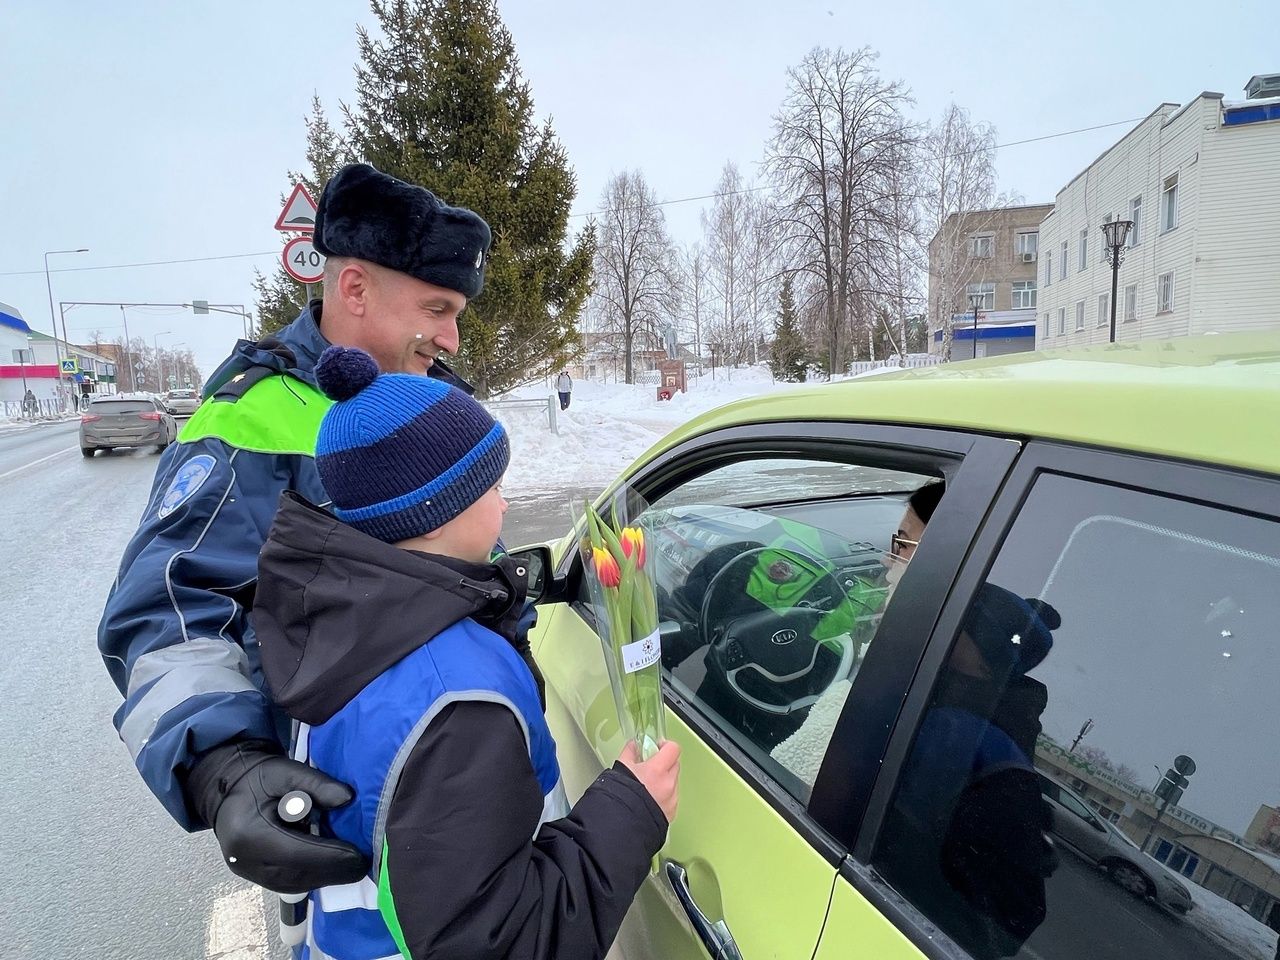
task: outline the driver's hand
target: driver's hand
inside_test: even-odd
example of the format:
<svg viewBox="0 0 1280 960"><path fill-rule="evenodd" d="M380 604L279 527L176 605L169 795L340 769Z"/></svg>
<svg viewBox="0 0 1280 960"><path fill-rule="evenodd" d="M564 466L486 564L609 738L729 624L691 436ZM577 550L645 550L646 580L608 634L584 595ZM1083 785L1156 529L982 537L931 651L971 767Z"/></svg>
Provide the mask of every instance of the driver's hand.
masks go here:
<svg viewBox="0 0 1280 960"><path fill-rule="evenodd" d="M640 761L638 750L634 741L629 741L618 759L642 784L662 811L669 823L675 819L678 803L678 785L680 746L672 741L665 741L654 756L645 761Z"/></svg>

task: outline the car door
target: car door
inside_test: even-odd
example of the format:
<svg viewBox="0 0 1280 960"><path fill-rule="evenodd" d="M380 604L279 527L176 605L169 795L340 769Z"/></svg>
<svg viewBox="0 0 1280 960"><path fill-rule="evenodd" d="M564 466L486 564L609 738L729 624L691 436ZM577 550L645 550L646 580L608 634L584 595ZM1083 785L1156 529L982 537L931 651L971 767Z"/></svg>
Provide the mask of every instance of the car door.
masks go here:
<svg viewBox="0 0 1280 960"><path fill-rule="evenodd" d="M929 957L1047 960L1235 960L1276 956L1277 934L1266 922L1280 903L1280 864L1270 851L1277 792L1272 731L1280 725L1280 665L1275 624L1280 621L1280 478L1048 443L1028 444L952 587L902 709L836 891L816 960L879 956L864 946L870 906ZM1036 779L1042 774L1068 782L1117 813L1115 842L1128 838L1130 863L1167 860L1180 848L1200 858L1186 878L1190 897L1174 907L1185 919L1161 910L1158 889L1140 889L1117 860L1106 873L1047 844L1054 827ZM1152 792L1149 768L1171 769L1175 763L1192 773L1177 791Z"/></svg>
<svg viewBox="0 0 1280 960"><path fill-rule="evenodd" d="M1050 800L1053 833L1091 861L1096 862L1104 858L1111 839L1107 829L1085 803L1065 789L1059 786Z"/></svg>
<svg viewBox="0 0 1280 960"><path fill-rule="evenodd" d="M632 487L649 502L645 520L658 573L667 735L682 745L680 812L619 936L618 949L628 958L778 957L811 960L846 848L824 825L823 818L843 819L872 779L865 774L888 731L883 719L895 709L949 583L1017 445L908 429L808 423L733 428L690 441L664 454L631 478ZM598 636L576 556L569 554L559 566L569 594L565 601L544 605L531 640L547 684L547 707L568 792L575 799L618 756L622 742ZM941 506L909 567L893 560L907 502L915 491L941 481L947 486ZM832 739L850 703L864 703L872 718L869 737L844 735L838 763L826 770ZM767 669L778 642L801 652L798 669ZM715 651L733 637L743 642L742 657L726 665ZM900 952L876 956L912 956L916 951L886 925ZM964 459L976 442L988 455Z"/></svg>

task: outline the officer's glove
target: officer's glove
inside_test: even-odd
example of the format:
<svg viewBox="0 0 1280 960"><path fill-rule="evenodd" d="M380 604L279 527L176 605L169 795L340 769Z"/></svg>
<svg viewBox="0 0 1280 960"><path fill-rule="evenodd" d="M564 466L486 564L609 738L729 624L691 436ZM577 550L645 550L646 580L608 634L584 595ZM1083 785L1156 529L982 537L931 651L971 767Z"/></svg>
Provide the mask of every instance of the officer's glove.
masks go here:
<svg viewBox="0 0 1280 960"><path fill-rule="evenodd" d="M355 797L351 788L314 768L281 755L277 745L261 740L222 745L202 757L187 776L187 794L193 808L213 829L224 858L234 874L278 893L300 893L326 886L356 882L367 874L371 862L356 847L343 841L311 835L306 823L286 824L276 811L279 798L296 789L311 795L315 809L326 810L342 807Z"/></svg>

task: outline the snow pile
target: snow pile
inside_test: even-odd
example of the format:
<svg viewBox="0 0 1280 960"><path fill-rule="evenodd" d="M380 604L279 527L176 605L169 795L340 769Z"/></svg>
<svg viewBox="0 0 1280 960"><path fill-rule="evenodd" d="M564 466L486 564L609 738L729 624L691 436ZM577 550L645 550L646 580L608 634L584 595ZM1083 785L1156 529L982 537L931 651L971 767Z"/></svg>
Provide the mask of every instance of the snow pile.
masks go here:
<svg viewBox="0 0 1280 960"><path fill-rule="evenodd" d="M1183 883L1190 892L1195 905L1186 917L1186 922L1195 926L1209 939L1233 952L1244 960L1272 960L1276 956L1277 934L1236 905L1193 882Z"/></svg>
<svg viewBox="0 0 1280 960"><path fill-rule="evenodd" d="M509 496L523 496L541 491L577 488L603 488L645 451L673 429L700 414L732 401L799 385L774 382L764 367L719 371L714 381L709 375L690 382L689 391L668 401L657 401L655 385L604 384L588 381L576 381L569 410L557 410L558 436L548 432L546 409L532 406L510 407L496 405L490 409L507 428L512 442L512 462L503 486ZM532 385L517 389L500 399L507 400L540 400L555 394L547 385Z"/></svg>

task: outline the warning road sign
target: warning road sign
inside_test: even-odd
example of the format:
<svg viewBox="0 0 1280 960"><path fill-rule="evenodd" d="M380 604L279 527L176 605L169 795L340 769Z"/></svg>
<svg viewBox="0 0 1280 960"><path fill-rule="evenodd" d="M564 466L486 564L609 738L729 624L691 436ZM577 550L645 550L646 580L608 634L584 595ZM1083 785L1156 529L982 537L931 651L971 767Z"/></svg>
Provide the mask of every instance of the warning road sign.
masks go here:
<svg viewBox="0 0 1280 960"><path fill-rule="evenodd" d="M78 360L75 358L65 358L60 361L60 373L73 374L79 372Z"/></svg>
<svg viewBox="0 0 1280 960"><path fill-rule="evenodd" d="M297 232L314 232L317 206L302 183L295 185L274 226L275 230Z"/></svg>

